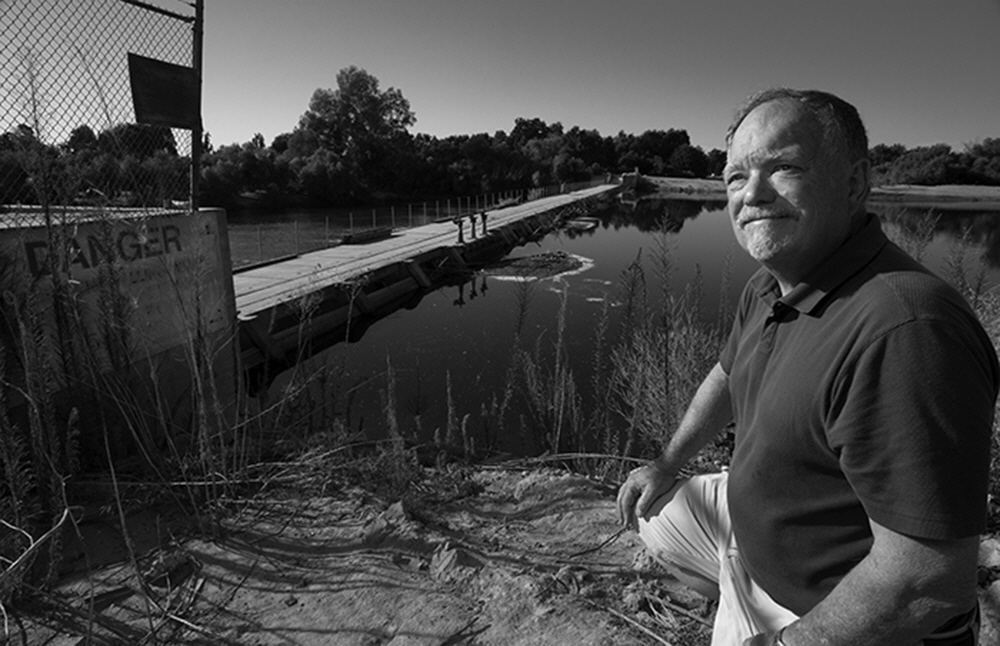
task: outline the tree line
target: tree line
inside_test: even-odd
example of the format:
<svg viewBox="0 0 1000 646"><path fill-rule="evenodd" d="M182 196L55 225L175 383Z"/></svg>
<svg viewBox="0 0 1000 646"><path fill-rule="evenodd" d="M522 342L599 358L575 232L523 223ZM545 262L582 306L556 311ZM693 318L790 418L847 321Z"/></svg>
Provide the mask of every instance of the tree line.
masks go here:
<svg viewBox="0 0 1000 646"><path fill-rule="evenodd" d="M946 144L908 148L900 144L889 145L877 144L870 151L873 173L873 180L876 185L899 184L932 185L953 184L1000 185L1000 138L987 138L979 142L967 144L962 152L955 152Z"/></svg>
<svg viewBox="0 0 1000 646"><path fill-rule="evenodd" d="M441 137L409 133L417 119L400 89L381 89L376 77L353 65L336 74L336 89L316 89L296 127L268 142L258 133L245 143L214 147L206 134L201 161L200 188L202 205L235 208L246 205L279 207L285 205L341 206L470 195L589 180L599 175L636 171L645 175L702 178L720 175L726 162L725 152L714 148L707 152L692 144L685 129L649 130L637 135L621 131L615 136L535 118L516 118L510 131ZM89 124L76 127L64 143L43 145L29 126L23 124L0 136L0 203L37 203L43 201L101 201L130 205L150 205L187 198L188 157L180 156L169 128L122 123L97 133ZM901 145L876 145L871 151L876 184L932 184L955 183L1000 185L1000 139L986 139L955 153L945 144L908 149Z"/></svg>
<svg viewBox="0 0 1000 646"><path fill-rule="evenodd" d="M621 132L612 137L574 126L569 128L537 118L516 118L512 130L440 138L425 134L412 135L407 129L415 123L415 116L399 89L380 90L378 80L362 69L350 66L338 72L336 89L317 89L296 128L267 144L259 133L248 142L212 148L203 158L203 202L225 205L240 195L255 195L268 202L299 198L311 204L346 205L389 199L413 199L467 195L588 180L595 176L634 170L653 175L701 177L720 172L725 155L716 149L707 153L691 143L686 130L650 130L638 135Z"/></svg>

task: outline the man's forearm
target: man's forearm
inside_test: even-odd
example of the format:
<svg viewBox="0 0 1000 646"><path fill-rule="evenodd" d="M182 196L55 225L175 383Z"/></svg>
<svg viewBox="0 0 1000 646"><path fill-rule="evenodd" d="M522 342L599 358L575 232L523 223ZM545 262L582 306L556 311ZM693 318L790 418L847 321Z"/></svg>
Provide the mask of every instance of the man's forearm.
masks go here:
<svg viewBox="0 0 1000 646"><path fill-rule="evenodd" d="M935 542L910 539L873 524L877 542L871 553L848 574L828 596L808 613L786 629L782 639L789 645L859 646L891 644L914 645L953 616L970 609L975 602L975 579L978 538Z"/></svg>
<svg viewBox="0 0 1000 646"><path fill-rule="evenodd" d="M732 419L732 411L729 391L728 376L717 362L696 392L680 424L674 433L663 452L657 459L661 465L676 472L703 447L715 437Z"/></svg>

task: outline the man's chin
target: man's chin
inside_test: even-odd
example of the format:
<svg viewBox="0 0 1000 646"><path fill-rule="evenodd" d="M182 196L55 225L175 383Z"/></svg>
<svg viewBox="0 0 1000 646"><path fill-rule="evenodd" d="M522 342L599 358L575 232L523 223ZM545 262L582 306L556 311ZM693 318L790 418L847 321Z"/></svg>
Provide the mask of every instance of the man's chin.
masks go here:
<svg viewBox="0 0 1000 646"><path fill-rule="evenodd" d="M744 247L751 257L763 264L767 264L780 258L787 250L790 245L791 240L787 237L754 236L747 239Z"/></svg>

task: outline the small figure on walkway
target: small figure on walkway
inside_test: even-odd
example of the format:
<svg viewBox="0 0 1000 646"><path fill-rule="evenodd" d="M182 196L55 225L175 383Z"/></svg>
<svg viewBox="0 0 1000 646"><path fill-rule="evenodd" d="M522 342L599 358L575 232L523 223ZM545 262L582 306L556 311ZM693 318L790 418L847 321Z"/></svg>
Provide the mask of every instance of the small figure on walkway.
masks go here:
<svg viewBox="0 0 1000 646"><path fill-rule="evenodd" d="M470 237L474 239L476 236L476 216L474 213L469 215L470 225Z"/></svg>
<svg viewBox="0 0 1000 646"><path fill-rule="evenodd" d="M482 233L484 237L487 235L487 227L486 223L487 219L487 212L483 211L480 215L481 220L482 224Z"/></svg>
<svg viewBox="0 0 1000 646"><path fill-rule="evenodd" d="M458 244L464 244L463 232L463 228L464 222L463 217L459 216L453 219L453 221L458 227Z"/></svg>

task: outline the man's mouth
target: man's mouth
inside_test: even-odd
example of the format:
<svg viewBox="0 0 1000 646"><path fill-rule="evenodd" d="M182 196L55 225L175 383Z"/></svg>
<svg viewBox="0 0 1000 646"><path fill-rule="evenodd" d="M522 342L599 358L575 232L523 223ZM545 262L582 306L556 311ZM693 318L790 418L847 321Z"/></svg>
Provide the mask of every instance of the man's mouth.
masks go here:
<svg viewBox="0 0 1000 646"><path fill-rule="evenodd" d="M768 220L789 219L793 217L792 215L785 213L756 213L744 216L738 219L738 224L740 227L744 227L751 223Z"/></svg>

